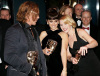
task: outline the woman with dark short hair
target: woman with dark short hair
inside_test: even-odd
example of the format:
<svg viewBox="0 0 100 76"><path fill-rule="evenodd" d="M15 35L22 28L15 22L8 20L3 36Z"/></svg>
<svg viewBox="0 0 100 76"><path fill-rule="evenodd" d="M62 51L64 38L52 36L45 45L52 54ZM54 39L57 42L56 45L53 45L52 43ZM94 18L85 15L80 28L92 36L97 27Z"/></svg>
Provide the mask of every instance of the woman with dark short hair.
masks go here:
<svg viewBox="0 0 100 76"><path fill-rule="evenodd" d="M61 31L58 27L59 22L58 17L58 13L54 8L50 8L49 10L48 8L47 15L47 24L49 25L50 29L51 30L42 31L40 35L40 41L42 46L43 52L44 53L46 58L47 70L48 76L67 76L67 51L66 51L68 44L68 38L67 33L66 35L63 31L62 33ZM53 50L53 53L51 49L47 47L47 43L49 40L53 40L57 42L57 45L54 51Z"/></svg>

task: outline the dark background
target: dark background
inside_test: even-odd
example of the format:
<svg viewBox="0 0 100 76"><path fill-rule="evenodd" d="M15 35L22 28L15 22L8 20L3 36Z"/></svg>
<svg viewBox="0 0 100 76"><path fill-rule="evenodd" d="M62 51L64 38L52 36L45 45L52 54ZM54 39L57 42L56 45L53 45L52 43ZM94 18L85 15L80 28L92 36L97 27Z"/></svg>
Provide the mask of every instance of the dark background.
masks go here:
<svg viewBox="0 0 100 76"><path fill-rule="evenodd" d="M60 8L61 6L65 4L69 4L70 5L74 2L80 3L85 6L86 4L88 6L87 10L88 8L92 13L92 19L94 24L100 27L99 22L100 22L99 19L99 8L97 11L97 8L96 8L99 3L100 6L99 1L100 0L30 0L29 1L34 1L35 2L39 5L40 13L40 19L38 20L38 24L46 24L46 9L50 8L48 7L56 6ZM0 9L2 7L6 7L4 6L8 5L11 11L12 18L12 22L15 23L16 23L16 14L21 3L26 2L24 1L28 1L28 0L4 0L0 0Z"/></svg>
<svg viewBox="0 0 100 76"><path fill-rule="evenodd" d="M90 10L92 14L92 20L95 25L98 26L98 29L97 29L99 33L98 34L98 40L99 46L97 52L97 54L99 57L100 60L100 23L99 12L99 8L97 10L97 5L98 7L100 6L99 1L100 0L0 0L0 8L7 6L10 8L11 12L11 16L12 16L11 20L13 24L17 22L16 19L16 14L20 5L24 2L27 1L32 1L36 2L39 6L40 14L40 18L37 23L38 24L45 25L46 23L46 10L50 7L56 6L60 8L62 5L67 4L72 5L74 2L82 4L84 6L88 5L86 6L88 6L86 9Z"/></svg>

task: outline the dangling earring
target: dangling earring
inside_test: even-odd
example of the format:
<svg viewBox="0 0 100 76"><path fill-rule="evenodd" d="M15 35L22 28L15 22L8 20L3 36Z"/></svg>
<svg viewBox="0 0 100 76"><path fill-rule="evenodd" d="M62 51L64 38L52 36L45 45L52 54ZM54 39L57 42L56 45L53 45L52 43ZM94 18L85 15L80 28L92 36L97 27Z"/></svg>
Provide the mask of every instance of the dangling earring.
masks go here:
<svg viewBox="0 0 100 76"><path fill-rule="evenodd" d="M72 29L73 25L72 27L71 25L71 31Z"/></svg>

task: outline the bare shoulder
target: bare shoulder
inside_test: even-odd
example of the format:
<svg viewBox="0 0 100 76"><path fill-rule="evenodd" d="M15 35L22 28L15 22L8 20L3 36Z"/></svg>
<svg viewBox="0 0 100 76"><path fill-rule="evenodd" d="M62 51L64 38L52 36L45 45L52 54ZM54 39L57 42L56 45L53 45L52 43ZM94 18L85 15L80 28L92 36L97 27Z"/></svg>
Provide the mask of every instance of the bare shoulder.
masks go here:
<svg viewBox="0 0 100 76"><path fill-rule="evenodd" d="M77 30L78 34L82 35L82 34L86 33L86 31L80 28L77 28Z"/></svg>
<svg viewBox="0 0 100 76"><path fill-rule="evenodd" d="M61 32L58 34L62 37L60 38L68 38L68 34L64 33L66 32Z"/></svg>
<svg viewBox="0 0 100 76"><path fill-rule="evenodd" d="M42 31L40 35L44 35L43 36L47 35L46 31Z"/></svg>
<svg viewBox="0 0 100 76"><path fill-rule="evenodd" d="M40 39L42 37L43 38L47 36L47 35L46 31L42 31L40 35Z"/></svg>

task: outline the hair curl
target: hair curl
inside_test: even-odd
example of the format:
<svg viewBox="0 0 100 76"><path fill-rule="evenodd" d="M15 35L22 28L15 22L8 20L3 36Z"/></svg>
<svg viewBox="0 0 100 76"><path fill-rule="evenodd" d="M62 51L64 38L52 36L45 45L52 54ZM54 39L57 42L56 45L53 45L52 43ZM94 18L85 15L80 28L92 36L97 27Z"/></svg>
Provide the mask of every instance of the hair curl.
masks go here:
<svg viewBox="0 0 100 76"><path fill-rule="evenodd" d="M17 19L20 23L21 22L25 23L27 19L25 18L28 17L30 14L31 12L32 14L33 20L35 20L37 16L38 14L39 16L39 8L37 4L31 1L27 1L21 4L17 13ZM34 13L32 13L32 12L33 12Z"/></svg>

